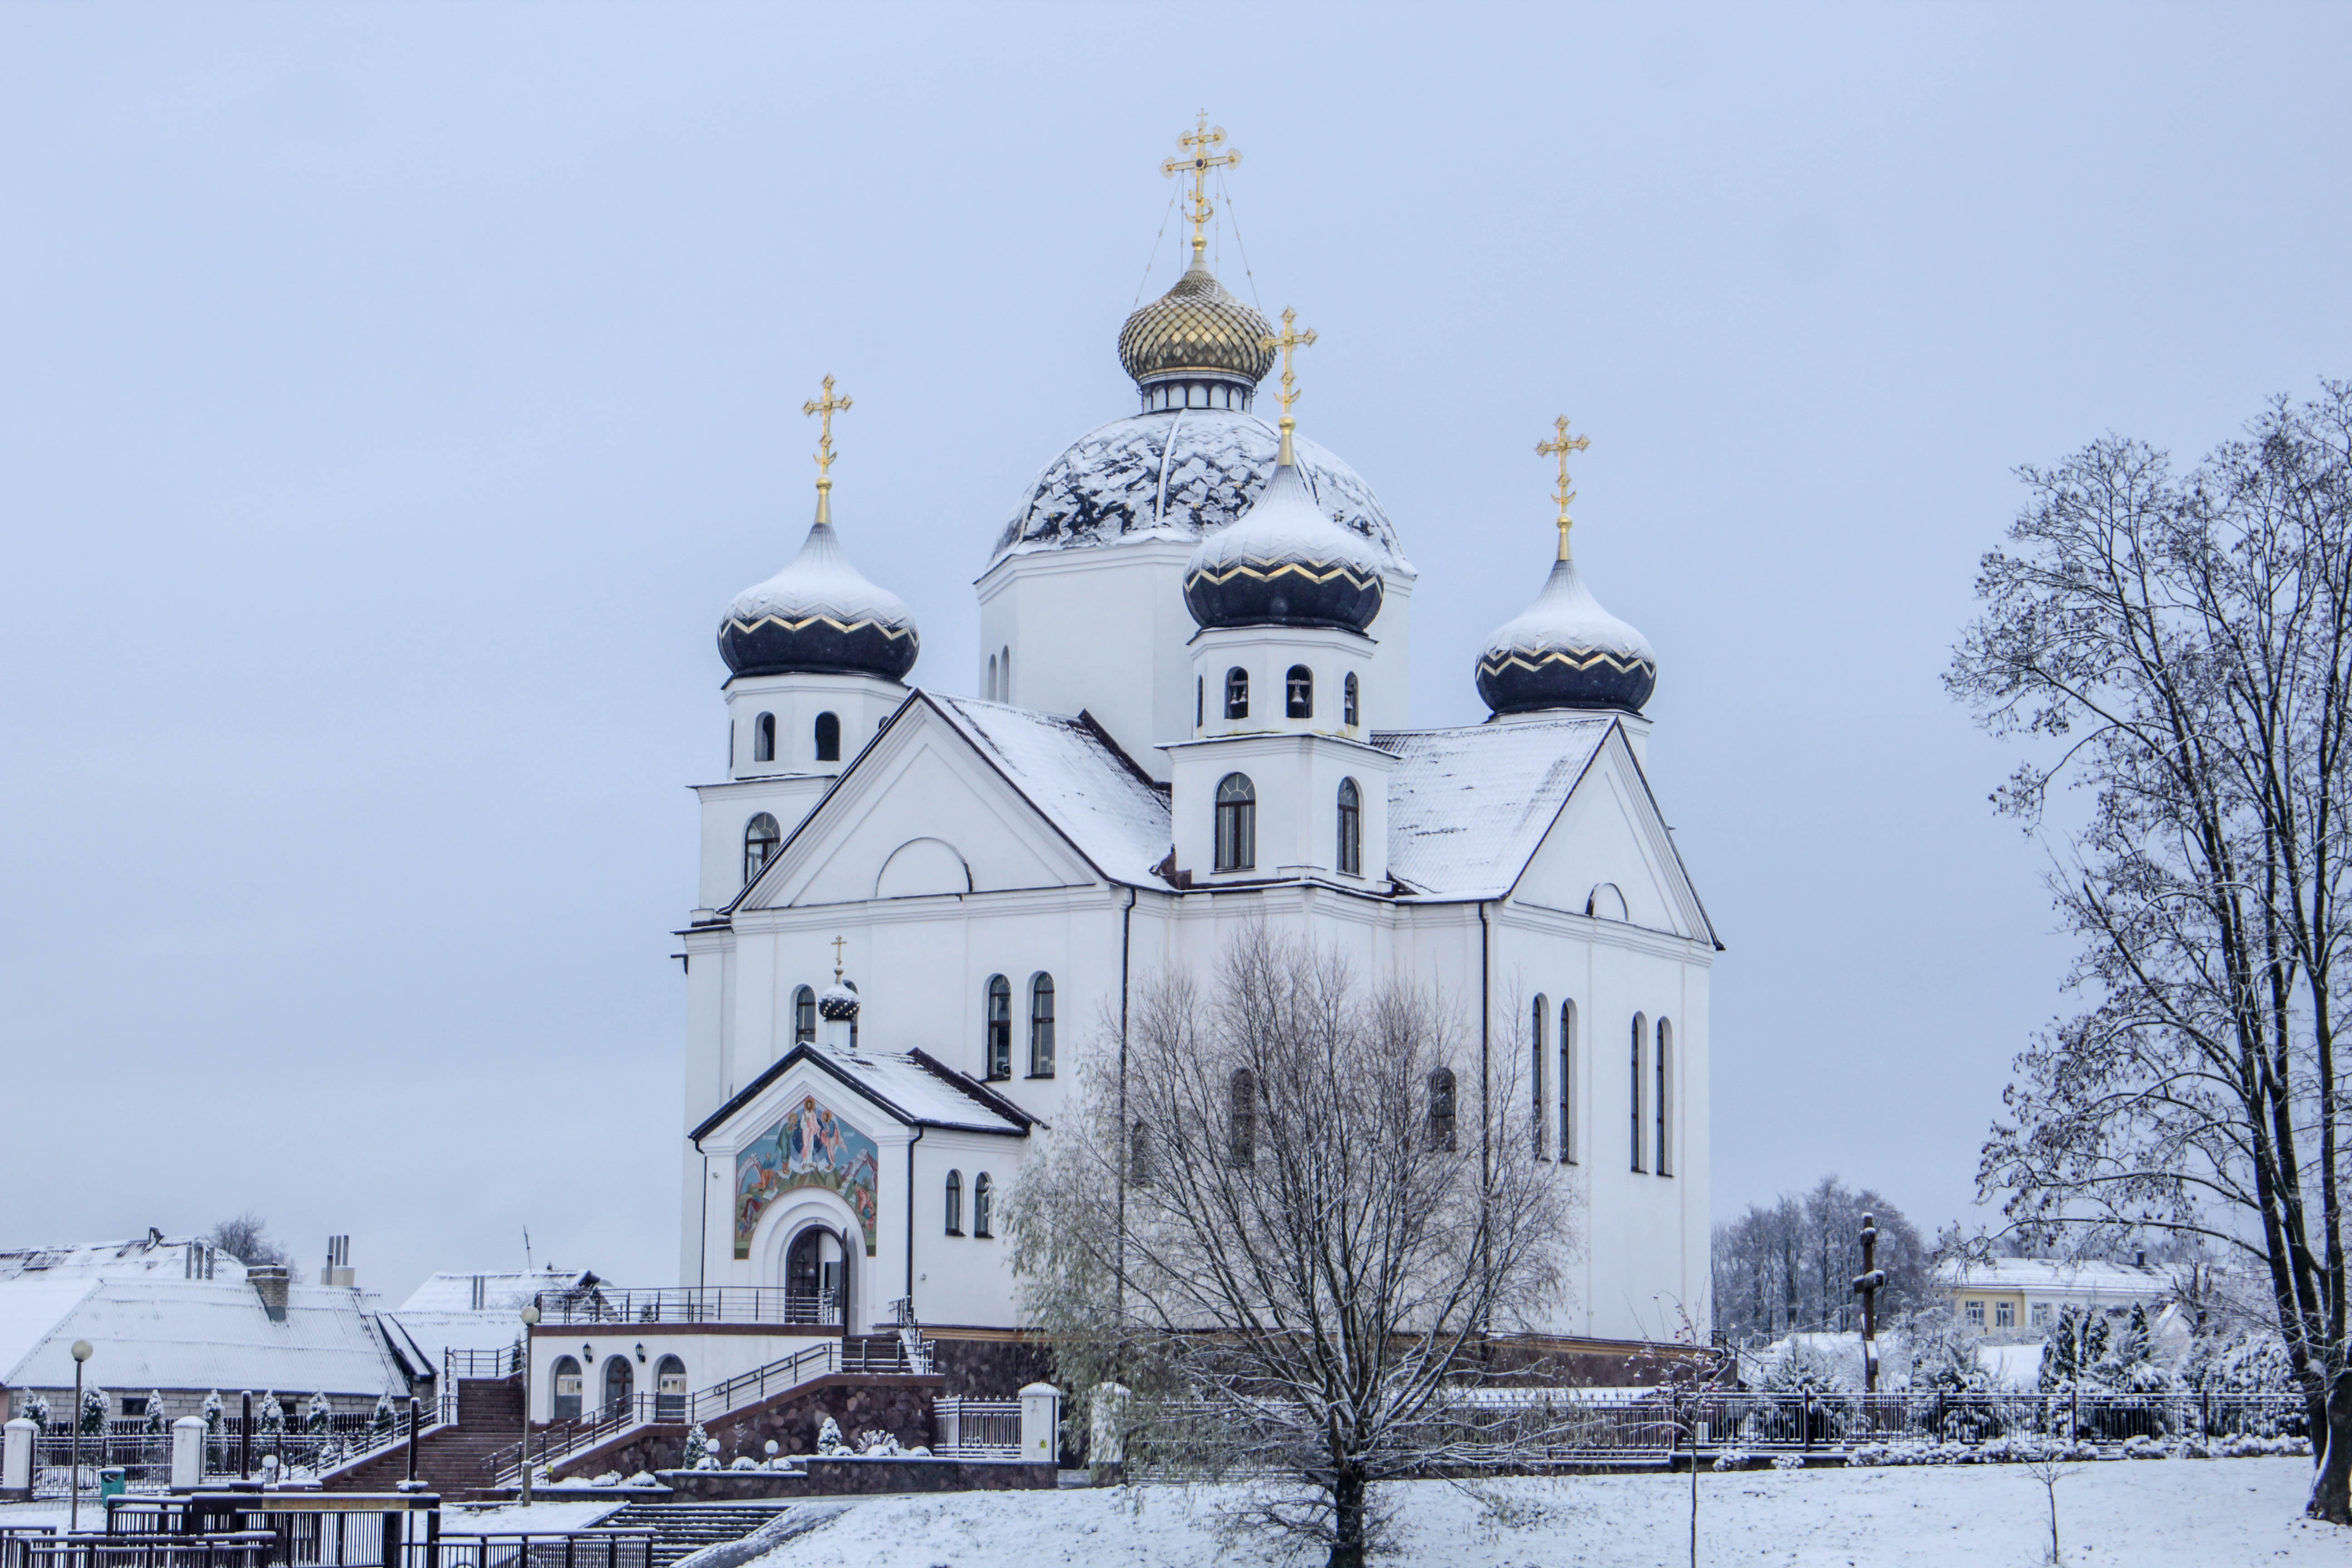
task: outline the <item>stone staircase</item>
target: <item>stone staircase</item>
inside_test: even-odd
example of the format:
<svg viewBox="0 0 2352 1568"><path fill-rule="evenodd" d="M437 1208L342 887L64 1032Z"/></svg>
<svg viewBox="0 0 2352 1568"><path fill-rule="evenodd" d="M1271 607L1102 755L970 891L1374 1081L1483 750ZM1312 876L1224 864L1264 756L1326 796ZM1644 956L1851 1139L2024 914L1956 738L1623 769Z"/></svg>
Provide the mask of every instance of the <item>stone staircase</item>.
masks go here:
<svg viewBox="0 0 2352 1568"><path fill-rule="evenodd" d="M652 1568L666 1568L688 1553L714 1545L738 1541L775 1519L780 1510L795 1505L782 1501L720 1504L677 1502L633 1502L597 1522L595 1529L650 1530L655 1532L651 1555Z"/></svg>
<svg viewBox="0 0 2352 1568"><path fill-rule="evenodd" d="M479 1498L491 1489L489 1455L518 1441L522 1426L522 1395L520 1379L462 1379L457 1385L457 1422L422 1430L417 1442L417 1477L425 1488L452 1501ZM404 1441L323 1479L322 1489L336 1491L391 1491L407 1477L408 1447Z"/></svg>

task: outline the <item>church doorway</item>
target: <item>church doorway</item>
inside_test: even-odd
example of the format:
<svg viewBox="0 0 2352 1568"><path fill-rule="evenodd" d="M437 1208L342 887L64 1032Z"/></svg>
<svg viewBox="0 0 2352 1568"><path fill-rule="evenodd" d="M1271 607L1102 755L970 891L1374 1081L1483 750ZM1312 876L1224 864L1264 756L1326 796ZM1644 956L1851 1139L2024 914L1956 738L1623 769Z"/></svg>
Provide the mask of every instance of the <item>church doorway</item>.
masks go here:
<svg viewBox="0 0 2352 1568"><path fill-rule="evenodd" d="M846 1323L849 1320L848 1282L845 1248L841 1236L820 1226L810 1226L794 1237L786 1253L787 1321L814 1323Z"/></svg>
<svg viewBox="0 0 2352 1568"><path fill-rule="evenodd" d="M633 1369L626 1356L616 1355L608 1359L604 1366L603 1407L608 1413L618 1413L629 1405L633 1391Z"/></svg>

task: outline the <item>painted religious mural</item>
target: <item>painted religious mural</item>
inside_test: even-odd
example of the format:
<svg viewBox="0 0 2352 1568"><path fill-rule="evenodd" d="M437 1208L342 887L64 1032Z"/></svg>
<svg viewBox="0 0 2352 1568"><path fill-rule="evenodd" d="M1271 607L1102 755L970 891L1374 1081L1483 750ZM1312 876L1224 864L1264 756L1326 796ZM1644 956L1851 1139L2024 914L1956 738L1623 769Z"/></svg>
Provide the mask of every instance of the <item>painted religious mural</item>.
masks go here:
<svg viewBox="0 0 2352 1568"><path fill-rule="evenodd" d="M868 1257L877 1250L878 1152L875 1142L812 1095L803 1095L782 1117L737 1154L734 1239L734 1258L749 1258L751 1239L765 1209L784 1194L803 1187L821 1187L840 1195L857 1215Z"/></svg>

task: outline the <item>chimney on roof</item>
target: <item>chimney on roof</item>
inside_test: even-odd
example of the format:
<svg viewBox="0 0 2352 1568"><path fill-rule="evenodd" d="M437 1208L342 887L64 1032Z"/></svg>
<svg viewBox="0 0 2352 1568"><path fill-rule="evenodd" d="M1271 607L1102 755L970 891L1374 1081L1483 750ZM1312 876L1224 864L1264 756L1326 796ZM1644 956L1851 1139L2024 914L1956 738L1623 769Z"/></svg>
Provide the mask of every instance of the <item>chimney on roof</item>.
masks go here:
<svg viewBox="0 0 2352 1568"><path fill-rule="evenodd" d="M2147 1268L2147 1253L2144 1248L2137 1251L2135 1257L2135 1267L2143 1269Z"/></svg>
<svg viewBox="0 0 2352 1568"><path fill-rule="evenodd" d="M260 1265L247 1268L247 1278L254 1287L270 1321L282 1323L286 1319L289 1289L289 1270L285 1265Z"/></svg>
<svg viewBox="0 0 2352 1568"><path fill-rule="evenodd" d="M350 1237L347 1234L329 1237L326 1264L321 1272L320 1285L331 1288L352 1289L356 1284L355 1272L350 1265L349 1255Z"/></svg>

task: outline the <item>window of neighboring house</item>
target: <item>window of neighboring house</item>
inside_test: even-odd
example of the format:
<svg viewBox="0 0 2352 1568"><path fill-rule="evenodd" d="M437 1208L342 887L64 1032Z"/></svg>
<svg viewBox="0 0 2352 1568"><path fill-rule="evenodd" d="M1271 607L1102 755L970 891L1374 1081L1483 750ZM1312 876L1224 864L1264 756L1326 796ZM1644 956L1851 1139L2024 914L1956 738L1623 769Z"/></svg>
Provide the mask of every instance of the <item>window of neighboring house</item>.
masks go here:
<svg viewBox="0 0 2352 1568"><path fill-rule="evenodd" d="M2050 1304L2045 1302L2032 1304L2030 1308L2030 1321L2032 1328L2043 1329L2049 1327L2052 1321L2052 1313Z"/></svg>
<svg viewBox="0 0 2352 1568"><path fill-rule="evenodd" d="M962 1180L960 1171L950 1169L945 1179L945 1216L944 1234L952 1237L962 1236Z"/></svg>
<svg viewBox="0 0 2352 1568"><path fill-rule="evenodd" d="M803 984L796 988L793 998L793 1037L796 1044L814 1042L816 1037L817 1016L816 998L813 987Z"/></svg>
<svg viewBox="0 0 2352 1568"><path fill-rule="evenodd" d="M142 1417L147 1415L149 1401L145 1395L122 1395L120 1400L121 1415L125 1418Z"/></svg>
<svg viewBox="0 0 2352 1568"><path fill-rule="evenodd" d="M1573 1109L1575 1009L1572 1001L1563 1001L1560 1010L1559 1044L1558 1123L1559 1157L1563 1163L1575 1163Z"/></svg>
<svg viewBox="0 0 2352 1568"><path fill-rule="evenodd" d="M1531 1011L1531 1063L1532 1152L1538 1160L1545 1158L1548 1107L1544 1090L1547 1061L1547 1026L1549 1008L1548 999L1539 993L1533 1001Z"/></svg>
<svg viewBox="0 0 2352 1568"><path fill-rule="evenodd" d="M1967 1300L1964 1306L1965 1319L1970 1325L1980 1328L1985 1324L1985 1303L1981 1300Z"/></svg>
<svg viewBox="0 0 2352 1568"><path fill-rule="evenodd" d="M1353 727L1359 724L1359 709L1360 687L1358 676L1351 672L1346 676L1343 684L1343 703L1342 722L1344 726Z"/></svg>
<svg viewBox="0 0 2352 1568"><path fill-rule="evenodd" d="M1051 1078L1055 1071L1055 986L1051 975L1040 972L1031 981L1031 1005L1029 1076L1035 1078Z"/></svg>
<svg viewBox="0 0 2352 1568"><path fill-rule="evenodd" d="M1229 668L1224 684L1224 715L1227 720L1246 719L1249 713L1249 681L1247 672L1240 668Z"/></svg>
<svg viewBox="0 0 2352 1568"><path fill-rule="evenodd" d="M1247 775L1237 773L1226 775L1218 785L1215 799L1215 869L1220 872L1255 868L1255 790Z"/></svg>
<svg viewBox="0 0 2352 1568"><path fill-rule="evenodd" d="M1454 1075L1449 1068L1439 1068L1429 1074L1427 1080L1426 1137L1430 1149L1450 1151L1454 1149L1456 1141L1456 1086Z"/></svg>
<svg viewBox="0 0 2352 1568"><path fill-rule="evenodd" d="M818 714L814 726L814 736L816 760L822 762L836 762L840 760L841 742L841 724L837 716L830 711Z"/></svg>
<svg viewBox="0 0 2352 1568"><path fill-rule="evenodd" d="M771 712L761 712L755 718L753 750L753 761L765 762L774 760L776 727L774 715Z"/></svg>
<svg viewBox="0 0 2352 1568"><path fill-rule="evenodd" d="M1009 1079L1011 1060L1010 986L1006 978L1000 974L991 977L987 984L985 1009L985 1077L992 1079Z"/></svg>
<svg viewBox="0 0 2352 1568"><path fill-rule="evenodd" d="M992 1237L992 1216L993 1192L992 1178L986 1172L981 1172L975 1178L973 1188L973 1236L977 1238L988 1238Z"/></svg>
<svg viewBox="0 0 2352 1568"><path fill-rule="evenodd" d="M780 825L772 815L763 812L755 815L747 824L744 838L743 879L746 887L751 882L773 856L781 843Z"/></svg>
<svg viewBox="0 0 2352 1568"><path fill-rule="evenodd" d="M1995 1327L2004 1329L2015 1327L2015 1310L2013 1302L2004 1300L1995 1304Z"/></svg>
<svg viewBox="0 0 2352 1568"><path fill-rule="evenodd" d="M1311 670L1304 665L1293 665L1286 675L1286 713L1289 719L1310 719L1313 715L1313 678Z"/></svg>
<svg viewBox="0 0 2352 1568"><path fill-rule="evenodd" d="M1343 778L1339 786L1337 806L1337 869L1342 874L1361 875L1361 794L1353 778Z"/></svg>

